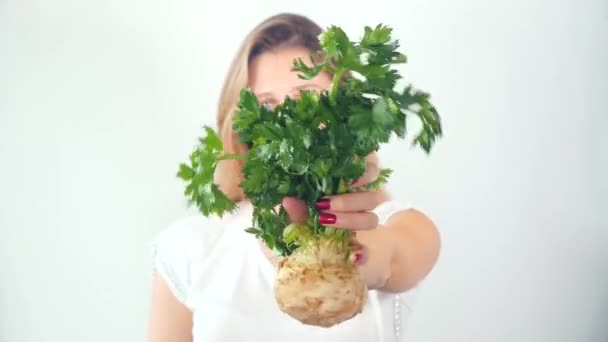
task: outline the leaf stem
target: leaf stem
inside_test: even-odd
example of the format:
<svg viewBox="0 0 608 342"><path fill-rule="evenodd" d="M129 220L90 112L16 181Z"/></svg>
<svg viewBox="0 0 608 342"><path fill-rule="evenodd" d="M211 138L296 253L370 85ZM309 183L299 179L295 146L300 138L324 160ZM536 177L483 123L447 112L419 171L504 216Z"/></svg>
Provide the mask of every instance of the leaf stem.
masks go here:
<svg viewBox="0 0 608 342"><path fill-rule="evenodd" d="M336 105L336 101L338 90L339 85L343 75L345 73L345 69L341 68L339 68L334 74L332 82L332 89L330 95L330 101L331 105L335 106Z"/></svg>

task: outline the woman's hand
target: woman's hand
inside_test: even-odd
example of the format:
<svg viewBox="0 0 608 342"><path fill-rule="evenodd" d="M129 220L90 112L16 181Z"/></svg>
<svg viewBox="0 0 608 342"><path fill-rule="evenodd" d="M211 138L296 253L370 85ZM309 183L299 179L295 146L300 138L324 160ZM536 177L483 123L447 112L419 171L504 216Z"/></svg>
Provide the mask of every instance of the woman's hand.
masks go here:
<svg viewBox="0 0 608 342"><path fill-rule="evenodd" d="M390 254L385 244L390 241L380 241L384 234L372 234L378 225L378 216L372 212L385 198L381 192L373 190L335 195L320 199L316 202L316 207L320 212L319 219L320 223L326 226L350 230L354 232L352 241L353 251L351 258L359 266L363 276L370 288L376 288L382 285L390 275ZM367 165L365 174L350 185L354 188L363 186L376 180L380 172L375 155L371 155L366 158ZM303 201L293 198L285 198L283 204L293 222L306 220L307 210L306 205ZM370 257L376 262L369 266L370 253L374 254Z"/></svg>
<svg viewBox="0 0 608 342"><path fill-rule="evenodd" d="M354 231L374 229L378 224L378 217L370 211L377 207L383 200L383 193L376 191L362 191L360 192L348 193L330 196L319 199L316 204L316 208L320 211L320 215L319 219L320 223L326 226L331 226ZM375 181L380 173L375 154L366 157L366 171L362 176L350 185L353 188L364 186ZM306 205L303 201L290 197L284 199L283 204L289 215L291 220L295 222L306 220L307 210Z"/></svg>

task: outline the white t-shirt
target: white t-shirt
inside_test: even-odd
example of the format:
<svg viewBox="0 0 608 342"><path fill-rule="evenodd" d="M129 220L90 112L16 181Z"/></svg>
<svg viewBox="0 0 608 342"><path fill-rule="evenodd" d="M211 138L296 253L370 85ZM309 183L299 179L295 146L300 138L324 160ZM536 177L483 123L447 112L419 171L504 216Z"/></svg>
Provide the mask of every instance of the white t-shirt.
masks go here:
<svg viewBox="0 0 608 342"><path fill-rule="evenodd" d="M274 298L273 289L275 270L253 235L243 231L251 225L252 205L248 202L243 202L235 213L219 218L212 216L207 218L200 215L189 217L176 222L158 235L153 243L155 269L165 280L177 299L193 312L193 342L235 342L239 341L282 342L309 342L313 341L342 342L388 342L399 341L411 303L412 290L402 294L386 293L370 289L368 300L362 313L347 321L329 328L316 327L303 324L279 310ZM378 206L374 211L378 216L381 224L393 214L409 207L398 202L388 201Z"/></svg>

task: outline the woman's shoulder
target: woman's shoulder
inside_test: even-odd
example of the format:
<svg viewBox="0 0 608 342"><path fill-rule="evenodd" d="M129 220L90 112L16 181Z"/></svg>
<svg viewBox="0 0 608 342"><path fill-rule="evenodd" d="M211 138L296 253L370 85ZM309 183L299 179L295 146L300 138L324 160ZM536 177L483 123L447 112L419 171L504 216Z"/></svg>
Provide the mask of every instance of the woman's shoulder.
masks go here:
<svg viewBox="0 0 608 342"><path fill-rule="evenodd" d="M185 304L191 283L193 267L197 262L203 260L215 250L220 245L219 241L228 234L238 229L242 230L247 209L240 206L233 212L220 217L214 216L190 215L176 220L160 231L153 239L151 244L154 267L154 271L163 278L177 299Z"/></svg>
<svg viewBox="0 0 608 342"><path fill-rule="evenodd" d="M222 219L215 217L206 217L199 214L195 214L182 217L175 220L161 230L153 239L153 247L157 248L161 247L178 249L184 251L190 251L189 246L195 244L200 247L201 242L202 244L210 243L222 235Z"/></svg>
<svg viewBox="0 0 608 342"><path fill-rule="evenodd" d="M378 217L379 223L382 224L386 222L393 215L402 211L412 209L411 205L407 202L399 200L391 199L387 199L387 200L378 205L373 211Z"/></svg>
<svg viewBox="0 0 608 342"><path fill-rule="evenodd" d="M203 247L207 245L213 245L216 240L236 226L243 223L246 218L248 206L247 204L238 204L235 210L220 217L215 215L205 216L201 214L194 214L182 217L172 222L158 233L154 239L153 245L170 245L174 247L183 247L188 249L189 245L195 245L197 251L204 249Z"/></svg>

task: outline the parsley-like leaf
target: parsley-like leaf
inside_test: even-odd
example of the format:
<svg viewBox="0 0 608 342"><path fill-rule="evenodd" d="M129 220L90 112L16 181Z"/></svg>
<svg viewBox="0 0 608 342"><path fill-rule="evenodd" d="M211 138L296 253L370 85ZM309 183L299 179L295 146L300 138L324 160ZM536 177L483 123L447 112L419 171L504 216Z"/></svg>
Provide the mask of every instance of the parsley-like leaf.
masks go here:
<svg viewBox="0 0 608 342"><path fill-rule="evenodd" d="M205 215L215 214L221 216L228 212L232 212L236 207L235 203L226 196L213 181L213 175L218 162L222 159L235 158L235 156L222 155L223 151L223 145L221 140L211 128L205 127L205 135L199 139L199 144L195 150L190 154L189 163L184 163L180 164L177 176L188 183L184 193L189 198L189 202L196 205L201 212Z"/></svg>
<svg viewBox="0 0 608 342"><path fill-rule="evenodd" d="M402 78L394 65L406 63L407 57L399 51L399 41L392 38L392 28L381 24L374 27L366 26L360 41L352 41L340 27L331 26L319 36L322 51L313 51L308 64L301 59L294 60L293 68L302 79L311 79L324 71L333 76L331 89L322 92L302 91L298 99L288 98L271 110L260 105L254 93L249 89L242 89L232 125L241 142L250 145L247 155L223 155L221 141L210 128L205 128L205 135L190 157L190 163L180 164L178 176L187 182L185 192L205 215L225 213L234 209L235 204L226 197L213 182L213 174L218 162L224 159L242 159L244 179L240 186L254 207L252 225L246 231L263 240L270 249L283 255L289 255L302 243L315 234L333 235L343 237L343 231L319 225L314 204L319 197L346 192L376 189L388 181L391 169L382 169L376 181L356 189L349 188L347 184L365 173L365 157L376 151L393 136L404 138L407 132L406 119L412 114L422 122L422 130L416 134L414 143L428 153L442 133L441 120L435 107L431 104L429 94L409 86L400 92L395 90L396 82ZM308 204L310 217L305 227L289 225L287 214L281 204L284 196L293 196L303 199Z"/></svg>

